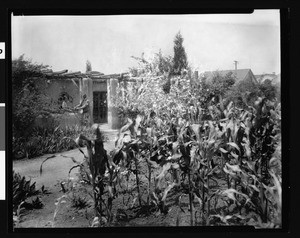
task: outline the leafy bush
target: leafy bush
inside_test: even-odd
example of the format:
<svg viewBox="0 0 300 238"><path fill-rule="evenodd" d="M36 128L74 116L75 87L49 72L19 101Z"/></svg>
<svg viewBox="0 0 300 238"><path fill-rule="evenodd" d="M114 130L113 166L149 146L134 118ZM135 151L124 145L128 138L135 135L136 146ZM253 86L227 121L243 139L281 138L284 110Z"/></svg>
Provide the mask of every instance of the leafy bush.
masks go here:
<svg viewBox="0 0 300 238"><path fill-rule="evenodd" d="M236 84L229 88L225 94L225 97L228 102L233 101L237 107L244 108L246 108L253 107L255 102L258 97L263 97L271 101L280 101L279 97L278 96L278 90L279 90L276 86L272 85L270 81L266 80L261 84L255 84L251 82L247 82L243 81Z"/></svg>
<svg viewBox="0 0 300 238"><path fill-rule="evenodd" d="M37 196L30 201L29 198L36 195L43 194L48 194L49 192L42 186L41 190L36 190L35 183L31 183L31 180L26 180L25 176L21 176L20 174L13 171L13 224L14 228L19 226L21 219L22 212L24 209L29 210L36 209L40 209L44 207L44 205L40 198Z"/></svg>
<svg viewBox="0 0 300 238"><path fill-rule="evenodd" d="M91 135L91 128L79 126L75 126L63 127L58 126L56 127L42 128L38 127L32 129L30 136L26 137L13 137L13 153L14 159L29 158L40 156L44 154L52 153L56 153L76 148L76 145L71 138L75 139L80 134Z"/></svg>
<svg viewBox="0 0 300 238"><path fill-rule="evenodd" d="M23 202L29 197L34 196L32 195L36 195L40 192L37 190L36 191L35 182L32 185L31 180L26 180L25 176L21 176L20 174L13 171L13 208L15 209Z"/></svg>
<svg viewBox="0 0 300 238"><path fill-rule="evenodd" d="M216 72L215 72L212 78L209 82L204 78L203 77L201 85L202 89L202 97L206 98L206 101L211 101L209 100L214 99L215 102L219 102L220 99L224 97L226 93L235 83L235 78L232 74L232 72L227 73L224 77L218 71Z"/></svg>
<svg viewBox="0 0 300 238"><path fill-rule="evenodd" d="M32 63L30 60L26 59L23 54L19 58L12 61L12 87L13 99L12 103L13 131L13 135L18 137L28 135L36 117L42 113L44 109L49 108L49 104L46 96L42 94L40 89L37 86L34 77L43 77L42 71L49 67L41 64Z"/></svg>
<svg viewBox="0 0 300 238"><path fill-rule="evenodd" d="M88 205L88 203L86 199L81 197L77 195L73 195L71 202L72 206L73 207L77 209L83 209L87 207Z"/></svg>
<svg viewBox="0 0 300 238"><path fill-rule="evenodd" d="M265 80L261 85L260 83L259 88L262 93L262 95L265 95L263 96L270 100L274 100L277 96L278 98L278 90L279 90L276 86L272 84L270 80Z"/></svg>
<svg viewBox="0 0 300 238"><path fill-rule="evenodd" d="M24 208L28 210L38 209L42 209L44 206L44 205L39 197L37 197L30 202L24 202L22 206Z"/></svg>
<svg viewBox="0 0 300 238"><path fill-rule="evenodd" d="M54 141L61 138L58 131L53 132L55 125L48 131L38 128L34 128L36 119L39 116L44 116L59 111L50 102L49 98L43 93L43 89L37 83L36 78L43 78L43 74L42 71L48 69L48 67L41 64L32 63L30 59L26 59L23 54L19 58L12 61L12 91L13 95L12 105L13 139L13 154L14 158L22 158L26 157L29 158L53 151L63 150L71 146L66 144L66 142ZM47 134L47 138L42 138L43 134Z"/></svg>

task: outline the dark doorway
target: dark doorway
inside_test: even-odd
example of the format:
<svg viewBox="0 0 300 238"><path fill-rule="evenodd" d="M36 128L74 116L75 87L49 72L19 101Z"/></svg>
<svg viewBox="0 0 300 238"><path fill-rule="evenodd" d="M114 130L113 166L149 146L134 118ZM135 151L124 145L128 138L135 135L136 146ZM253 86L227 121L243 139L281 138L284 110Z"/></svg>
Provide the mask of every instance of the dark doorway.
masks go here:
<svg viewBox="0 0 300 238"><path fill-rule="evenodd" d="M93 92L93 119L95 123L107 123L107 92Z"/></svg>

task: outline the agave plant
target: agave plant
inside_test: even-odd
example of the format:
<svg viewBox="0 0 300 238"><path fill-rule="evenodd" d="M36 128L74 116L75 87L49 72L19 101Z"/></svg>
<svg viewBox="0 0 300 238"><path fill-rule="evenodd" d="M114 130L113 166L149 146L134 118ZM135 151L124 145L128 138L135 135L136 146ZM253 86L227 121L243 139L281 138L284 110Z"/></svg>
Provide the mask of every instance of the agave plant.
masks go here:
<svg viewBox="0 0 300 238"><path fill-rule="evenodd" d="M14 208L16 208L29 197L36 195L39 193L39 190L36 190L35 183L31 183L31 180L28 180L24 177L26 176L21 176L20 174L13 171L13 204Z"/></svg>

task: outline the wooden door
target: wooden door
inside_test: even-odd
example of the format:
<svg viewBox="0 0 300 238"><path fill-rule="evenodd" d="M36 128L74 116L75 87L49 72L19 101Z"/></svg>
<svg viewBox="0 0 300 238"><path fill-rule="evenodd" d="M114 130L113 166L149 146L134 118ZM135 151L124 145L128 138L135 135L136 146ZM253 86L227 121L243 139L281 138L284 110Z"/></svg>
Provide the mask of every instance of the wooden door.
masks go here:
<svg viewBox="0 0 300 238"><path fill-rule="evenodd" d="M93 92L93 119L95 123L107 123L107 92L101 92L95 91L97 92Z"/></svg>

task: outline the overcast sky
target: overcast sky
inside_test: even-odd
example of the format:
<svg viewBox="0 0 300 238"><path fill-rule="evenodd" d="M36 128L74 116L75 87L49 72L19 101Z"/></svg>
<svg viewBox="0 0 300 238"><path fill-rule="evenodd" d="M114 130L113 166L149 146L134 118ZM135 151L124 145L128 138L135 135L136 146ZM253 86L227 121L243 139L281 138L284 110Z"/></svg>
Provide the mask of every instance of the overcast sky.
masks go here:
<svg viewBox="0 0 300 238"><path fill-rule="evenodd" d="M221 70L234 69L234 60L239 61L238 68L251 68L254 74L269 73L275 72L280 74L280 25L279 10L260 10L250 14L168 15L77 16L12 16L12 53L13 59L23 54L34 62L50 65L53 70L85 71L86 59L91 62L93 70L100 71L106 74L127 72L128 68L136 65L136 61L130 56L141 56L143 51L147 58L160 49L164 55L173 55L173 42L175 34L180 31L184 39L183 44L185 48L189 62L195 70L204 71L217 69Z"/></svg>

